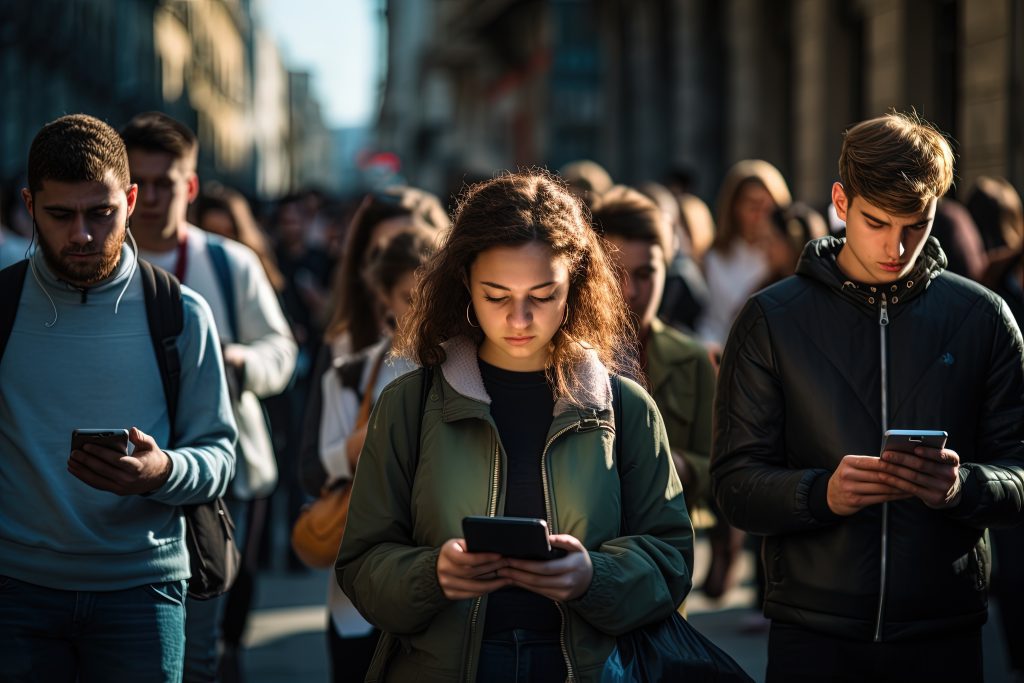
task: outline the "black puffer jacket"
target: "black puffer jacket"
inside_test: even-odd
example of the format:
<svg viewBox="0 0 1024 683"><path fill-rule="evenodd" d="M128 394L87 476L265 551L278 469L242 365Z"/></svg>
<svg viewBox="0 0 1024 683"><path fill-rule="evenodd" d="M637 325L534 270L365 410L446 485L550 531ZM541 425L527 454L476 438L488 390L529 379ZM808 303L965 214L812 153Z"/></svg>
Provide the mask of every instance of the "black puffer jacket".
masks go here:
<svg viewBox="0 0 1024 683"><path fill-rule="evenodd" d="M1024 522L1024 376L1021 334L1002 300L982 286L944 271L945 258L934 238L929 241L912 276L894 284L872 287L847 281L834 260L845 242L828 236L807 245L795 275L751 297L735 323L724 352L715 405L715 437L711 467L714 493L729 523L765 538L762 551L767 573L766 616L818 631L858 640L893 640L981 624L986 617L989 556L985 527ZM961 460L962 500L950 510L932 510L916 499L868 507L849 517L833 515L826 502L827 480L845 454L878 455L885 428L944 429Z"/></svg>

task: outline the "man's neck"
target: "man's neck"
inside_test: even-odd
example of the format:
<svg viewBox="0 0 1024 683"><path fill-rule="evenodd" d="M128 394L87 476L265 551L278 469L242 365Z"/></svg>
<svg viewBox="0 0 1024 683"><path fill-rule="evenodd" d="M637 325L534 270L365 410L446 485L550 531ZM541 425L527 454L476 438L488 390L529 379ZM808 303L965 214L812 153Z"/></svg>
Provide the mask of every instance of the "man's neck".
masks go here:
<svg viewBox="0 0 1024 683"><path fill-rule="evenodd" d="M138 246L141 250L158 253L162 253L170 251L176 248L182 235L187 231L187 223L183 222L177 227L154 234L147 234L142 231L134 235Z"/></svg>

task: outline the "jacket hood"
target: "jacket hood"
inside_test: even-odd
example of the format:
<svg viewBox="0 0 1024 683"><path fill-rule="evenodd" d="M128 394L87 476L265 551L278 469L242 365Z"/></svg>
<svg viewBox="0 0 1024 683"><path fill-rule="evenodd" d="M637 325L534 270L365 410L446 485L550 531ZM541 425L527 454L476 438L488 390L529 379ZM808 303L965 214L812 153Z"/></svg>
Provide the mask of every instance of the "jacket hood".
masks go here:
<svg viewBox="0 0 1024 683"><path fill-rule="evenodd" d="M489 405L491 400L485 388L477 360L478 348L476 343L467 337L461 336L442 343L447 358L440 367L444 378L455 391L462 395ZM612 395L608 370L598 358L595 350L587 349L583 360L576 370L577 385L573 397L557 397L553 412L554 416L581 407L599 410L611 409Z"/></svg>
<svg viewBox="0 0 1024 683"><path fill-rule="evenodd" d="M897 304L902 300L908 300L925 290L932 280L939 276L947 268L947 259L935 237L929 236L912 272L903 279L889 283L871 285L853 281L838 267L837 258L847 239L829 235L807 243L799 260L796 271L797 275L811 278L836 291L842 296L864 306L875 308L879 293L887 294L889 303Z"/></svg>

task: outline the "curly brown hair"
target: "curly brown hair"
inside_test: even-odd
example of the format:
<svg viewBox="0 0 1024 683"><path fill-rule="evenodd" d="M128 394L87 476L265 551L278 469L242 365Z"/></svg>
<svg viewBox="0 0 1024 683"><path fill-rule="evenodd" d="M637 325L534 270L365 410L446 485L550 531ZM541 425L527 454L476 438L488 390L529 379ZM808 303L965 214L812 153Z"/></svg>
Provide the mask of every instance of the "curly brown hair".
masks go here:
<svg viewBox="0 0 1024 683"><path fill-rule="evenodd" d="M481 344L483 331L469 324L465 311L471 299L467 285L470 267L480 253L496 247L518 246L536 241L547 245L555 256L564 259L569 273L568 312L566 321L551 340L551 351L545 370L555 395L578 404L578 367L590 349L610 371L638 376L635 358L636 343L614 269L602 238L592 229L587 209L566 187L565 183L546 171L530 170L510 173L471 186L464 193L455 212L453 226L435 257L427 264L413 296L412 309L395 346L399 353L429 367L443 363L447 357L441 343L463 335Z"/></svg>

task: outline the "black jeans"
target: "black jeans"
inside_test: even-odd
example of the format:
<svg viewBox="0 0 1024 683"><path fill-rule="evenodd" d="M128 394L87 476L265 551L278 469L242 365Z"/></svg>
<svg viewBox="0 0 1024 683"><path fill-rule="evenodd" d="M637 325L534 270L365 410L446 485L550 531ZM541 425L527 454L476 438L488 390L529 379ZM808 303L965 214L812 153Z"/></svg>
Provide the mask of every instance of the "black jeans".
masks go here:
<svg viewBox="0 0 1024 683"><path fill-rule="evenodd" d="M558 633L540 632L521 629L514 629L485 636L481 646L476 680L480 683L563 683L567 677L565 662L562 653Z"/></svg>
<svg viewBox="0 0 1024 683"><path fill-rule="evenodd" d="M381 633L375 629L367 636L348 638L343 638L338 634L330 617L328 617L327 630L327 637L332 676L331 680L335 683L358 683L364 681L375 651Z"/></svg>
<svg viewBox="0 0 1024 683"><path fill-rule="evenodd" d="M945 633L914 640L905 640L880 643L848 640L773 621L769 636L766 683L818 683L822 681L860 683L865 681L903 683L981 683L983 679L981 627L954 633Z"/></svg>

